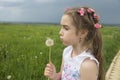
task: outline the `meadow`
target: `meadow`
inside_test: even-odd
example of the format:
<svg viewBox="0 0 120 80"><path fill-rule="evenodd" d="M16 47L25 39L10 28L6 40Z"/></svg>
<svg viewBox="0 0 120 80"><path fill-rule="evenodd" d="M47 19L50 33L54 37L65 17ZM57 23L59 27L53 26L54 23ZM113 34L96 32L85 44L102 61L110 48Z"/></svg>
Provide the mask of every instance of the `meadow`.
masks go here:
<svg viewBox="0 0 120 80"><path fill-rule="evenodd" d="M48 52L49 48L45 45L45 42L47 37L50 37L55 40L54 41L55 43L53 47L52 45L52 61L56 66L57 71L59 71L61 63L62 53L63 50L65 46L62 44L59 38L59 34L60 26L58 25L39 24L0 24L0 80L41 80L47 80L47 78L43 75L44 71L44 68L48 62ZM100 29L102 33L103 39L103 48L104 62L104 66L106 72L111 62L115 55L120 49L120 27L114 26L111 27L107 26L102 26L104 27Z"/></svg>

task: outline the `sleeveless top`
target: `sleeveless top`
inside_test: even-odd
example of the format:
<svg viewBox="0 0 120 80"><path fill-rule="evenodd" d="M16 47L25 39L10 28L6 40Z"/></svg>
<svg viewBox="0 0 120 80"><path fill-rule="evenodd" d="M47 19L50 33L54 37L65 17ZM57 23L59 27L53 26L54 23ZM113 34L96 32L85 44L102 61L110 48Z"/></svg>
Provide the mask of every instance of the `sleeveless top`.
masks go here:
<svg viewBox="0 0 120 80"><path fill-rule="evenodd" d="M87 50L84 51L80 54L79 55L72 58L71 56L72 50L73 49L72 46L68 46L68 47L64 49L63 54L63 59L64 63L63 67L61 80L80 80L80 67L83 61L87 58L89 58L95 61L96 62L98 67L99 67L99 63L97 59L89 52L87 52Z"/></svg>

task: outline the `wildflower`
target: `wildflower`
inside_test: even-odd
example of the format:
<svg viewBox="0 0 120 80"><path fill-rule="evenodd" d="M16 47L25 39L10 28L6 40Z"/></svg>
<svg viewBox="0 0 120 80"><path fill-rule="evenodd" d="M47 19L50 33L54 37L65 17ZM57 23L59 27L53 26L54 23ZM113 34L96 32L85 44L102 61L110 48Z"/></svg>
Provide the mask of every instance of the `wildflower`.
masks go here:
<svg viewBox="0 0 120 80"><path fill-rule="evenodd" d="M51 46L55 45L54 44L54 40L50 38L47 38L46 42L45 43L47 47L48 45L49 49L49 63L51 60Z"/></svg>
<svg viewBox="0 0 120 80"><path fill-rule="evenodd" d="M39 56L35 56L35 59L39 58L37 57Z"/></svg>
<svg viewBox="0 0 120 80"><path fill-rule="evenodd" d="M41 55L44 53L40 52L40 56Z"/></svg>
<svg viewBox="0 0 120 80"><path fill-rule="evenodd" d="M11 79L11 75L9 75L8 74L7 79Z"/></svg>
<svg viewBox="0 0 120 80"><path fill-rule="evenodd" d="M48 46L49 47L54 45L54 41L50 38L47 38L46 43L45 41L46 46Z"/></svg>
<svg viewBox="0 0 120 80"><path fill-rule="evenodd" d="M55 45L54 44L54 40L50 38L47 38L46 42L45 43L47 47L48 45L49 49L49 62L51 62L51 46ZM49 77L48 80L50 80Z"/></svg>

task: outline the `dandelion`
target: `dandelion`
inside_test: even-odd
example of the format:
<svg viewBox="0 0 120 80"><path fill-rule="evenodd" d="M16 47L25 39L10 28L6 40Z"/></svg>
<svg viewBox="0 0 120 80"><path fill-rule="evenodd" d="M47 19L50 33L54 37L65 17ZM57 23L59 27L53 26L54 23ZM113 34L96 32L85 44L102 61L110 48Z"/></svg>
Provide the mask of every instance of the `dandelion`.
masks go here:
<svg viewBox="0 0 120 80"><path fill-rule="evenodd" d="M46 43L45 41L46 46L50 47L54 45L54 42L51 38L47 38Z"/></svg>
<svg viewBox="0 0 120 80"><path fill-rule="evenodd" d="M50 38L47 38L46 42L45 43L47 47L48 45L49 49L49 62L51 62L51 46L55 45L54 44L54 40ZM49 77L48 80L50 80Z"/></svg>
<svg viewBox="0 0 120 80"><path fill-rule="evenodd" d="M11 79L11 75L8 75L7 78L8 80Z"/></svg>
<svg viewBox="0 0 120 80"><path fill-rule="evenodd" d="M45 43L47 47L48 45L49 49L49 63L51 60L51 46L55 45L54 44L54 40L50 38L47 38L46 42Z"/></svg>

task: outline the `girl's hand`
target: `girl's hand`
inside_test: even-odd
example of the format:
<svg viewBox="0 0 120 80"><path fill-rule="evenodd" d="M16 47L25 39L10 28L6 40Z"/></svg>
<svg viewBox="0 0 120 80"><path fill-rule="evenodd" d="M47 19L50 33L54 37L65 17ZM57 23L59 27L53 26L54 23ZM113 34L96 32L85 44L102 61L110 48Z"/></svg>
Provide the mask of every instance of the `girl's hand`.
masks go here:
<svg viewBox="0 0 120 80"><path fill-rule="evenodd" d="M56 74L56 69L54 65L55 64L52 64L51 62L47 64L44 71L44 75L49 78L53 80L54 79L55 79L57 72Z"/></svg>

